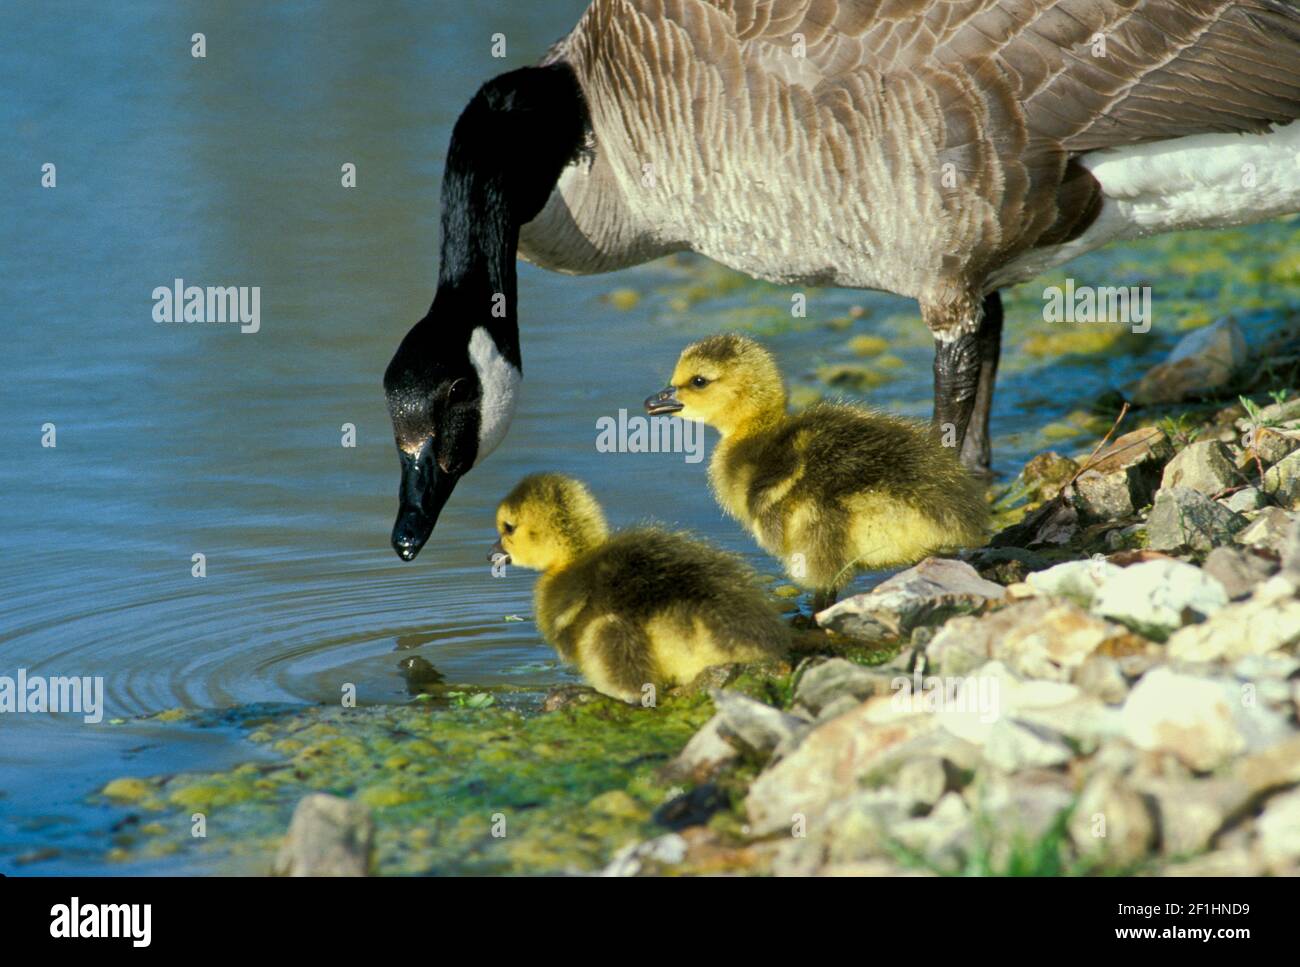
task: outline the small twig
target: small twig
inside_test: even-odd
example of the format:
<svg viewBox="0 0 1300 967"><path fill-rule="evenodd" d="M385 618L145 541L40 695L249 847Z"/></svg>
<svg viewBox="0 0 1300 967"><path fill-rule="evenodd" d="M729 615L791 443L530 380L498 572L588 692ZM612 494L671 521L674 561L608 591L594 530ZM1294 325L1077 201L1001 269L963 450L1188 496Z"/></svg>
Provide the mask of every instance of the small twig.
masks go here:
<svg viewBox="0 0 1300 967"><path fill-rule="evenodd" d="M1079 476L1091 468L1093 459L1106 445L1126 415L1131 405L1126 400L1111 427L1089 456L1082 466L1076 472L1062 490L1066 489L1072 486Z"/></svg>
<svg viewBox="0 0 1300 967"><path fill-rule="evenodd" d="M1256 428L1253 442L1250 449L1250 453L1254 461L1259 477L1259 487L1261 491L1264 489L1265 483L1264 479L1265 473L1261 458L1259 454L1258 445L1259 428Z"/></svg>

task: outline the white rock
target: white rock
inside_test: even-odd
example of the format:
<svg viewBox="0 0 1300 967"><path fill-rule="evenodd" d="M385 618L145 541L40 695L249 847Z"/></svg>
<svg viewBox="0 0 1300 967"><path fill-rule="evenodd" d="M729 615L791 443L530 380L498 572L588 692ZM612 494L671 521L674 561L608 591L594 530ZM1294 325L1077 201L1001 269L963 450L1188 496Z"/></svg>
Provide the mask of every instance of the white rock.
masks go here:
<svg viewBox="0 0 1300 967"><path fill-rule="evenodd" d="M677 833L671 833L640 843L630 844L616 853L600 875L619 877L637 876L648 868L652 869L657 866L671 866L681 863L686 857L689 848L686 840Z"/></svg>
<svg viewBox="0 0 1300 967"><path fill-rule="evenodd" d="M759 836L790 828L793 816L804 816L811 830L834 804L851 796L858 788L859 778L897 758L904 759L917 751L910 741L924 736L936 728L935 716L914 713L886 722L872 721L873 712L886 713L893 705L891 698L882 696L860 705L857 709L817 725L791 753L762 772L751 785L745 801L752 831Z"/></svg>
<svg viewBox="0 0 1300 967"><path fill-rule="evenodd" d="M794 698L795 704L803 707L815 714L820 714L827 706L846 696L860 702L874 696L889 693L890 673L879 669L865 667L840 658L832 658L807 670L799 679Z"/></svg>
<svg viewBox="0 0 1300 967"><path fill-rule="evenodd" d="M984 749L985 758L994 765L1008 772L1037 767L1053 767L1070 761L1073 756L1072 748L1058 735L1050 730L1021 721L1003 718L995 722L989 733Z"/></svg>
<svg viewBox="0 0 1300 967"><path fill-rule="evenodd" d="M1100 558L1086 561L1070 561L1027 575L1025 583L1041 594L1067 597L1087 608L1090 604L1105 580L1119 575L1124 569Z"/></svg>
<svg viewBox="0 0 1300 967"><path fill-rule="evenodd" d="M1177 629L1193 616L1209 616L1228 604L1228 596L1222 585L1192 565L1171 559L1148 561L1133 565L1106 581L1099 590L1092 606L1093 613L1119 621L1144 634L1160 638Z"/></svg>
<svg viewBox="0 0 1300 967"><path fill-rule="evenodd" d="M1068 830L1077 850L1084 858L1102 860L1116 866L1129 866L1148 859L1156 841L1155 817L1143 797L1127 785L1117 773L1103 770L1090 777L1069 820Z"/></svg>
<svg viewBox="0 0 1300 967"><path fill-rule="evenodd" d="M1250 600L1223 608L1203 623L1187 626L1174 633L1167 641L1167 650L1171 659L1202 662L1220 659L1234 660L1250 655L1260 655L1300 642L1300 601L1290 600Z"/></svg>
<svg viewBox="0 0 1300 967"><path fill-rule="evenodd" d="M1060 706L1077 698L1082 694L1076 686L1064 683L1041 681L1020 681L1003 663L994 661L986 664L972 674L953 681L947 697L939 709L938 720L941 726L951 734L980 746L986 745L998 720L1011 717L1020 711Z"/></svg>
<svg viewBox="0 0 1300 967"><path fill-rule="evenodd" d="M908 849L924 855L930 863L955 870L971 847L975 832L973 817L961 796L952 791L943 796L927 816L896 823L890 831L892 838Z"/></svg>
<svg viewBox="0 0 1300 967"><path fill-rule="evenodd" d="M1233 664L1232 671L1240 680L1257 681L1264 679L1272 679L1282 681L1289 679L1300 670L1300 659L1288 654L1275 652L1270 654L1248 656L1240 659Z"/></svg>
<svg viewBox="0 0 1300 967"><path fill-rule="evenodd" d="M369 810L364 804L323 793L313 793L301 799L294 811L287 835L277 855L274 868L277 875L290 876L367 876L373 865L375 826Z"/></svg>
<svg viewBox="0 0 1300 967"><path fill-rule="evenodd" d="M1280 507L1269 507L1260 512L1251 523L1235 535L1235 541L1240 544L1265 548L1279 552L1284 548L1293 524L1293 517Z"/></svg>
<svg viewBox="0 0 1300 967"><path fill-rule="evenodd" d="M738 750L725 740L721 733L723 718L722 714L716 714L694 734L676 758L669 763L668 768L671 773L679 777L703 781L740 757Z"/></svg>
<svg viewBox="0 0 1300 967"><path fill-rule="evenodd" d="M1269 866L1280 867L1300 858L1300 789L1296 789L1270 799L1262 816L1257 820L1256 827L1259 851Z"/></svg>
<svg viewBox="0 0 1300 967"><path fill-rule="evenodd" d="M866 640L873 640L892 635L908 635L914 628L940 624L952 614L975 609L991 601L1001 600L1006 594L1002 587L981 577L971 565L963 561L931 557L883 582L870 592L845 599L817 614L814 619L824 628Z"/></svg>
<svg viewBox="0 0 1300 967"><path fill-rule="evenodd" d="M1036 623L1022 623L1005 632L990 648L990 656L1005 663L1022 678L1068 681L1073 670L1108 643L1132 637L1132 633L1123 626L1097 617L1067 602L1061 602L1050 606Z"/></svg>
<svg viewBox="0 0 1300 967"><path fill-rule="evenodd" d="M755 700L739 692L711 688L710 693L720 718L718 733L723 739L743 753L762 759L769 758L778 747L793 747L809 728L807 721Z"/></svg>
<svg viewBox="0 0 1300 967"><path fill-rule="evenodd" d="M1120 715L1125 737L1137 747L1150 751L1170 752L1191 768L1201 771L1212 770L1248 747L1246 739L1236 721L1231 691L1216 681L1177 673L1163 667L1148 672L1131 691Z"/></svg>
<svg viewBox="0 0 1300 967"><path fill-rule="evenodd" d="M907 762L902 765L894 781L894 786L897 790L915 803L927 808L933 807L945 793L949 783L949 768L942 756L928 755Z"/></svg>

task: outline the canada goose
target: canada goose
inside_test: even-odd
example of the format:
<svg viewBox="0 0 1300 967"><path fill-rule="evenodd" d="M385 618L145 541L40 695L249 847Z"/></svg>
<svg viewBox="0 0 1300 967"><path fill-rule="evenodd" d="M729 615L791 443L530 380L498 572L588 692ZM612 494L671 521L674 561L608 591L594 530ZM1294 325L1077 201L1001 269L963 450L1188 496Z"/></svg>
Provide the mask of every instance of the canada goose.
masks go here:
<svg viewBox="0 0 1300 967"><path fill-rule="evenodd" d="M723 663L753 661L784 654L791 632L755 583L755 577L740 560L713 547L675 533L645 526L610 535L600 506L582 482L549 472L524 478L500 504L495 518L500 538L491 555L494 560L542 571L534 589L537 626L563 659L576 664L588 682L600 692L630 702L641 702L646 687L688 682L707 667Z"/></svg>
<svg viewBox="0 0 1300 967"><path fill-rule="evenodd" d="M982 543L988 512L980 487L960 463L953 448L944 447L929 428L891 415L844 405L816 404L793 416L787 412L785 393L776 363L766 349L744 336L725 334L695 342L681 353L668 387L645 400L651 414L673 414L712 425L722 435L709 464L710 483L723 510L747 528L763 548L781 560L793 582L815 591L814 611L828 607L857 571L914 563L932 553Z"/></svg>
<svg viewBox="0 0 1300 967"><path fill-rule="evenodd" d="M457 479L499 443L513 414L521 373L517 328L515 255L569 273L604 272L689 248L752 275L779 282L881 289L916 298L935 341L935 418L971 466L988 467L988 422L1003 325L999 290L1105 243L1169 230L1249 223L1300 210L1300 125L1287 123L1300 116L1300 13L1290 0L595 0L573 30L537 66L504 73L481 87L453 128L443 185L442 250L437 294L427 315L406 335L386 373L385 384L402 464L401 505L393 533L394 548L409 561L422 547Z"/></svg>

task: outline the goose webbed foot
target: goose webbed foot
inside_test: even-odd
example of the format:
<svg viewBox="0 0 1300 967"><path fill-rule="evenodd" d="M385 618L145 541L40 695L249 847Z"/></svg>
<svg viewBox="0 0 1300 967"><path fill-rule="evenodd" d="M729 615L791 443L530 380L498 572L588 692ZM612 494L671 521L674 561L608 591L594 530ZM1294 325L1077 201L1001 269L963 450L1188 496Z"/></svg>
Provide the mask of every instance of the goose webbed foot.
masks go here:
<svg viewBox="0 0 1300 967"><path fill-rule="evenodd" d="M989 424L1000 354L1003 326L1003 308L999 293L995 292L987 296L983 304L984 314L982 325L976 335L979 357L979 375L971 417L962 443L961 460L974 473L981 476L991 476L991 442Z"/></svg>
<svg viewBox="0 0 1300 967"><path fill-rule="evenodd" d="M941 441L946 445L958 447L962 463L976 475L989 476L991 463L989 420L1000 353L1003 319L1000 295L995 292L984 298L982 322L974 332L961 334L949 339L936 337L934 367L934 428Z"/></svg>

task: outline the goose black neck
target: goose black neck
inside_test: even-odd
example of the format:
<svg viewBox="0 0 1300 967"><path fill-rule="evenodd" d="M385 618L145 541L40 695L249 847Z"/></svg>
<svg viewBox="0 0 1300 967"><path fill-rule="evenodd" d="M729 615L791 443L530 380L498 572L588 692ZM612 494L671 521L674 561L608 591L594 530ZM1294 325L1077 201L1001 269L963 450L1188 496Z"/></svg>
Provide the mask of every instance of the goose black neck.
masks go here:
<svg viewBox="0 0 1300 967"><path fill-rule="evenodd" d="M588 127L586 105L576 76L566 63L515 70L490 80L476 94L458 120L452 133L443 185L442 246L438 292L431 315L461 320L471 328L485 324L505 356L519 366L516 300L516 256L520 227L541 212L564 167L582 151Z"/></svg>

